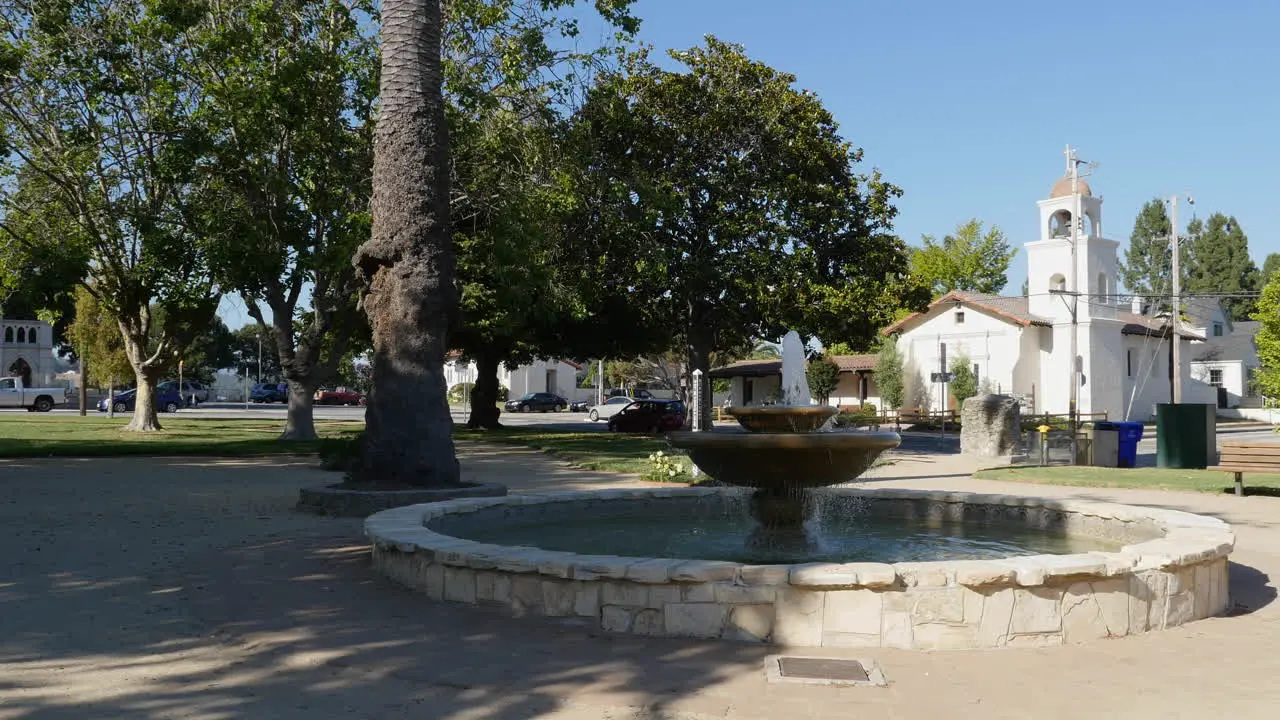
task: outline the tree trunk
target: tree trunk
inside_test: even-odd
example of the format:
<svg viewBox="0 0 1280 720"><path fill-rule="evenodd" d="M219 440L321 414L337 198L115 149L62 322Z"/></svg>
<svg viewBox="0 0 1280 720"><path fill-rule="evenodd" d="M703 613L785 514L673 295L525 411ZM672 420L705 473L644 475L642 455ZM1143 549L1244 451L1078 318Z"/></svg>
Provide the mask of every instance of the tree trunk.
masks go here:
<svg viewBox="0 0 1280 720"><path fill-rule="evenodd" d="M476 381L471 393L471 408L467 426L472 429L500 429L500 410L497 406L499 385L498 378L499 361L496 353L488 352L476 357L477 373Z"/></svg>
<svg viewBox="0 0 1280 720"><path fill-rule="evenodd" d="M121 326L126 355L134 370L136 379L135 398L135 407L131 421L122 430L138 432L154 432L162 429L158 419L155 397L159 368L148 363L145 331L135 328L127 328L122 321Z"/></svg>
<svg viewBox="0 0 1280 720"><path fill-rule="evenodd" d="M456 313L455 261L449 229L449 152L442 94L441 32L441 0L384 0L382 11L381 113L375 134L371 237L357 252L353 261L365 285L361 303L371 323L374 352L372 393L369 398L359 480L428 486L458 484L460 475L452 438L452 420L443 370L448 328Z"/></svg>
<svg viewBox="0 0 1280 720"><path fill-rule="evenodd" d="M313 403L315 387L313 383L286 377L288 388L288 403L285 429L278 438L282 440L295 440L299 441L314 440L318 437L314 424Z"/></svg>
<svg viewBox="0 0 1280 720"><path fill-rule="evenodd" d="M124 426L123 430L127 431L150 432L162 430L158 418L156 403L157 372L152 368L144 368L136 371L137 384L135 394L135 408L132 418L129 423Z"/></svg>

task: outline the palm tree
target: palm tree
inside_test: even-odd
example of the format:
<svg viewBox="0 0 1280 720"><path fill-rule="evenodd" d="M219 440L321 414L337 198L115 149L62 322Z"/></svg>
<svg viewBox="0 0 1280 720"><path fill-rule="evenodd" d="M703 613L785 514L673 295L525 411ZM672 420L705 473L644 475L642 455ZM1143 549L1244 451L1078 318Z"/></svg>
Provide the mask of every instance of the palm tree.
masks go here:
<svg viewBox="0 0 1280 720"><path fill-rule="evenodd" d="M457 311L458 300L449 213L449 145L442 92L441 0L384 0L382 6L381 113L375 130L371 238L358 249L353 261L364 283L362 302L373 332L373 387L366 413L367 426L358 481L396 483L421 486L458 484L459 476L443 370L447 330Z"/></svg>

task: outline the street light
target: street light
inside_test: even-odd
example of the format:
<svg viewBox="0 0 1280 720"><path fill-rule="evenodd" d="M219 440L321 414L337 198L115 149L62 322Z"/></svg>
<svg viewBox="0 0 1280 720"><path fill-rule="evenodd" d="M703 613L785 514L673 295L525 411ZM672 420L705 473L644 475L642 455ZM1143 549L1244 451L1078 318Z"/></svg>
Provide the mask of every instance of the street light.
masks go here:
<svg viewBox="0 0 1280 720"><path fill-rule="evenodd" d="M256 333L258 344L257 363L258 367L257 372L257 383L261 385L262 379L262 333L260 331Z"/></svg>

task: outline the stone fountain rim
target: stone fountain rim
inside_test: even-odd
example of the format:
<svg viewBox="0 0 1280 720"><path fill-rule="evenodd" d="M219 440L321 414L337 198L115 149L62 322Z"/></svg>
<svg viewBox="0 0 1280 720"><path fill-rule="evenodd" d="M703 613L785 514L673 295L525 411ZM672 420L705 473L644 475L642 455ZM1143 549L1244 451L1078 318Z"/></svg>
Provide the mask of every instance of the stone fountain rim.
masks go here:
<svg viewBox="0 0 1280 720"><path fill-rule="evenodd" d="M812 590L1003 585L1027 587L1091 577L1107 578L1204 562L1227 557L1234 548L1235 536L1228 523L1216 518L1167 509L1067 499L901 489L832 488L834 492L858 497L1046 509L1126 523L1150 523L1162 533L1161 537L1125 546L1115 552L1023 556L989 560L957 560L891 563L809 563L761 565L712 560L587 555L529 547L488 544L431 531L426 524L440 517L473 513L490 507L700 497L724 492L716 488L685 487L681 488L639 488L518 494L494 498L474 498L408 506L382 511L365 519L365 533L376 549L421 554L424 561L461 568L531 574L571 580L624 580L646 584L729 582L741 585L785 585Z"/></svg>

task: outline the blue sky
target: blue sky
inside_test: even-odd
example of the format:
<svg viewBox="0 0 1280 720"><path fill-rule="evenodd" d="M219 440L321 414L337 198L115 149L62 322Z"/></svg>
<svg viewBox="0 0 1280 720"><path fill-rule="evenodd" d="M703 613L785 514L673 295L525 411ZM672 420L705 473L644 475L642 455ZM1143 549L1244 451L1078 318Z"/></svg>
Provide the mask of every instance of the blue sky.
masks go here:
<svg viewBox="0 0 1280 720"><path fill-rule="evenodd" d="M1089 183L1104 199L1104 234L1126 244L1137 209L1152 197L1190 191L1201 215L1219 211L1235 215L1249 236L1252 254L1259 266L1267 253L1279 251L1280 205L1273 198L1280 169L1280 44L1274 40L1280 4L1259 0L1225 2L1128 0L1105 3L1046 4L1008 0L881 0L638 0L635 11L643 20L640 39L661 51L698 45L707 33L745 46L749 56L796 75L798 86L816 91L840 123L844 136L865 150L865 161L904 189L896 231L910 243L919 244L921 234L943 235L971 216L1002 228L1014 246L1034 239L1038 228L1036 203L1064 171L1063 146L1076 145L1081 158L1101 163ZM1026 273L1021 251L1009 272L1008 293L1017 293ZM223 305L232 327L245 323L237 298ZM584 22L584 41L593 40L600 28Z"/></svg>
<svg viewBox="0 0 1280 720"><path fill-rule="evenodd" d="M1101 163L1089 183L1104 198L1103 231L1125 247L1138 208L1152 197L1190 191L1201 215L1219 211L1235 215L1247 233L1255 262L1280 249L1280 241L1269 229L1280 225L1280 206L1274 200L1280 163L1280 44L1274 40L1280 4L1254 0L1213 3L1179 0L1065 4L983 0L967 2L910 0L638 0L642 39L661 50L694 46L707 34L743 45L751 57L796 75L798 86L817 92L839 121L845 137L866 150L864 160L904 189L896 230L908 243L919 244L921 234L943 235L971 216L1000 226L1015 246L1034 239L1039 227L1036 204L1065 169L1064 145L1076 145L1081 158ZM1017 293L1026 274L1021 252L1010 271L1007 292Z"/></svg>

